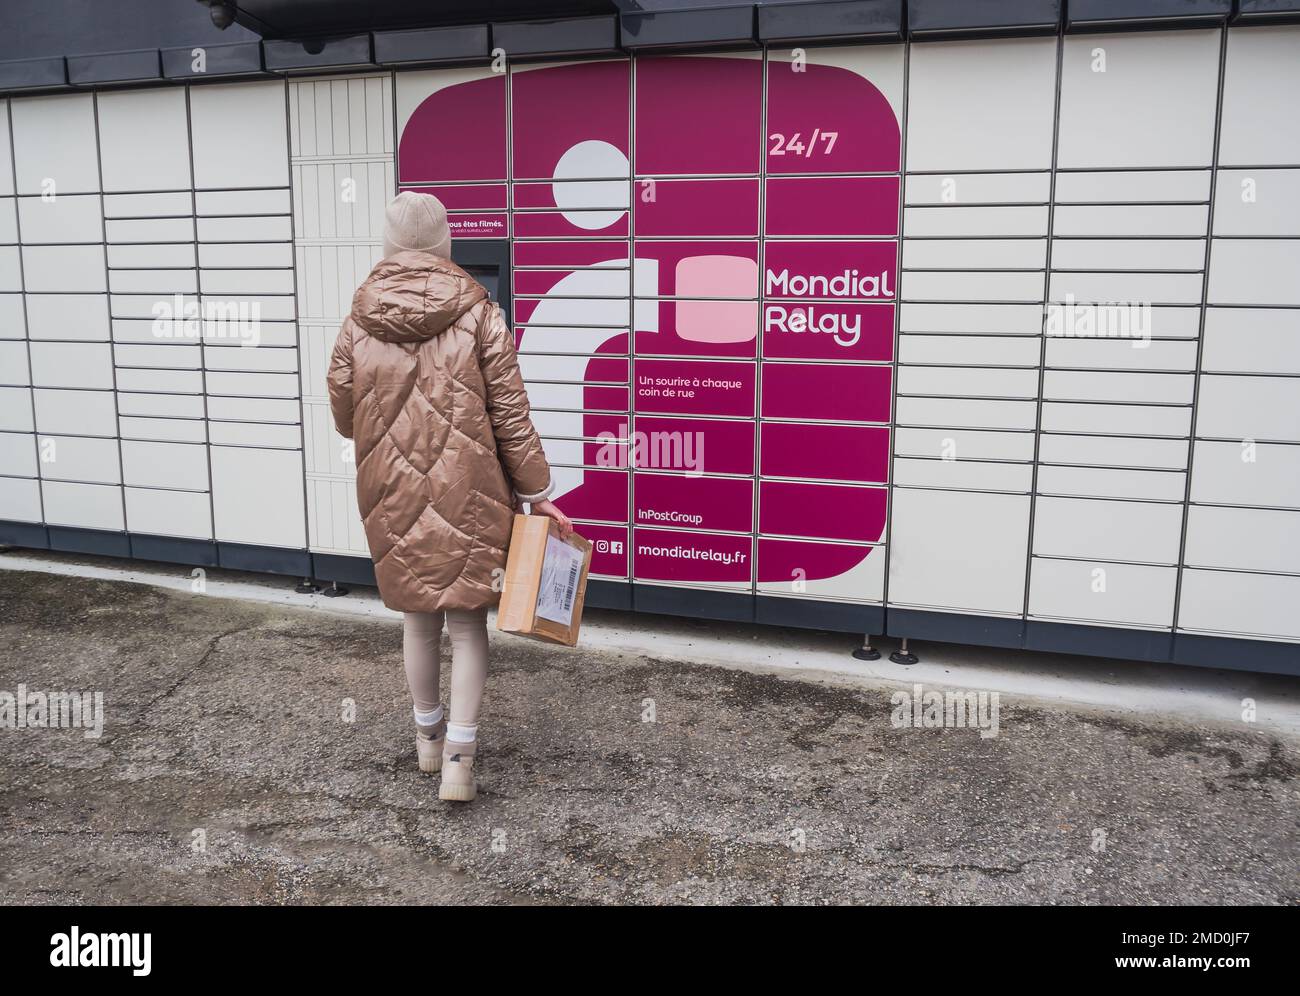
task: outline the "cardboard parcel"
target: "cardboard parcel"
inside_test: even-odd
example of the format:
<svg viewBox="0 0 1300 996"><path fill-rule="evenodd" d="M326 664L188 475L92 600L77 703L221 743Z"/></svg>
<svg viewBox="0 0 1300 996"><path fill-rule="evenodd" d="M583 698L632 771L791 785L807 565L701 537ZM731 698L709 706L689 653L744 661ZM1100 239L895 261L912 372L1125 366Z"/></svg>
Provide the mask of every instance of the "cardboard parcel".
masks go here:
<svg viewBox="0 0 1300 996"><path fill-rule="evenodd" d="M497 630L570 646L577 643L592 553L591 543L574 532L568 540L562 539L555 521L546 516L515 514L502 595L497 614Z"/></svg>

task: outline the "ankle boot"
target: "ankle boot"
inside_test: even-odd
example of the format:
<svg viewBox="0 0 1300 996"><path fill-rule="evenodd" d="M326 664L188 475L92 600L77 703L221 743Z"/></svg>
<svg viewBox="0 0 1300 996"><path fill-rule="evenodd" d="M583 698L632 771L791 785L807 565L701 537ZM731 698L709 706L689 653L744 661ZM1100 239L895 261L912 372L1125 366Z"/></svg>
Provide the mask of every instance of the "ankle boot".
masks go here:
<svg viewBox="0 0 1300 996"><path fill-rule="evenodd" d="M422 772L435 773L441 770L443 762L443 755L445 740L446 722L444 720L427 729L417 726L416 747L419 768Z"/></svg>
<svg viewBox="0 0 1300 996"><path fill-rule="evenodd" d="M474 800L478 791L473 773L473 766L476 743L461 743L448 740L443 748L442 765L442 778L439 790L439 798L448 801L468 802Z"/></svg>

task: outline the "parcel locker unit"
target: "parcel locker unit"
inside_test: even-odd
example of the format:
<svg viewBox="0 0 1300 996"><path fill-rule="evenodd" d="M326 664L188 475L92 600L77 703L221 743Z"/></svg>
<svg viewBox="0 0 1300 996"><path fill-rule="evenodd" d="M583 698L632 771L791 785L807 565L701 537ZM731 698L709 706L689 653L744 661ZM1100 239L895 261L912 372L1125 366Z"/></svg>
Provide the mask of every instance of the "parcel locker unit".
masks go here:
<svg viewBox="0 0 1300 996"><path fill-rule="evenodd" d="M332 346L355 289L380 257L384 206L397 189L430 191L448 206L456 260L483 282L512 325L534 417L557 482L555 499L594 543L589 604L839 630L1300 673L1300 492L1300 111L1300 26L1161 22L1154 30L970 36L923 18L913 37L704 50L668 43L568 56L513 24L515 44L546 59L448 66L376 45L414 68L338 67L296 55L288 77L7 96L0 110L0 538L7 542L267 570L345 583L374 579L355 499L351 446L334 432L325 381Z"/></svg>

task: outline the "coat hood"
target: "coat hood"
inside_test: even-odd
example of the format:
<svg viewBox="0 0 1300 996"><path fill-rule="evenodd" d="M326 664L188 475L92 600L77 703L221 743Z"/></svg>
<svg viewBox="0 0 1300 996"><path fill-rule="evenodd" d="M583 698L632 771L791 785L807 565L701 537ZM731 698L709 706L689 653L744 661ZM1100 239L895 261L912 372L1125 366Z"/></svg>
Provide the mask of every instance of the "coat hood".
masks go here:
<svg viewBox="0 0 1300 996"><path fill-rule="evenodd" d="M426 252L413 250L400 252L379 261L353 297L351 317L359 328L375 339L395 343L424 341L439 335L488 295L483 286L451 260Z"/></svg>

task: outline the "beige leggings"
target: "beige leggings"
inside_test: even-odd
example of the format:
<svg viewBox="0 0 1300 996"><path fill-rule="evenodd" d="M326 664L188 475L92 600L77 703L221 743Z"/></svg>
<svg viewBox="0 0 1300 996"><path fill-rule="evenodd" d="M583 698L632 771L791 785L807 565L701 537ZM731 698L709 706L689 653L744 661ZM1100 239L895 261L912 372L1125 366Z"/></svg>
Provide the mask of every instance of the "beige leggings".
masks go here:
<svg viewBox="0 0 1300 996"><path fill-rule="evenodd" d="M486 679L488 659L487 610L462 610L450 609L443 612L405 612L404 617L404 664L418 726L439 726L441 708L439 648L444 616L452 645L452 672L447 734L450 739L459 743L471 743L476 740L479 712Z"/></svg>

